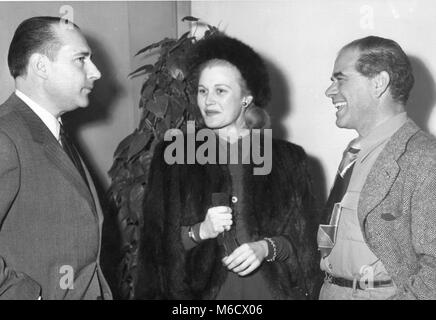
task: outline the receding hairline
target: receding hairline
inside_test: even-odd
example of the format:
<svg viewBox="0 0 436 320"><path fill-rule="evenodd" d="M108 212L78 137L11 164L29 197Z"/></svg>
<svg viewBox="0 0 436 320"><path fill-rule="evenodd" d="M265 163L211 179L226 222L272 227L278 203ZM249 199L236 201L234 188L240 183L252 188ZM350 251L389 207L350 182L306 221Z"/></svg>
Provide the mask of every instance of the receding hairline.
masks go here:
<svg viewBox="0 0 436 320"><path fill-rule="evenodd" d="M92 52L87 41L86 37L82 34L81 29L74 24L72 24L69 26L65 25L61 25L55 22L50 25L50 28L53 33L52 48L51 56L54 59L62 48L68 44L63 37L64 36L68 37L70 32L74 32L78 37L82 38L86 47L85 47L74 54L81 54L91 56ZM49 42L46 46L50 46ZM75 26L72 29L71 26Z"/></svg>
<svg viewBox="0 0 436 320"><path fill-rule="evenodd" d="M55 22L50 24L50 28L53 33L53 34L57 41L62 42L61 38L60 37L62 31L70 31L72 30L77 31L82 37L81 29L76 25L72 23L68 22L68 24L64 22L63 23L61 19L58 23ZM67 21L65 20L63 20L63 21Z"/></svg>
<svg viewBox="0 0 436 320"><path fill-rule="evenodd" d="M339 60L339 58L343 57L347 52L347 51L351 53L351 54L355 52L356 54L356 59L353 65L357 72L356 66L363 51L356 47L351 47L343 46L338 52L335 59L334 65L334 69L331 76L331 79L345 74L340 70L335 71L336 66Z"/></svg>

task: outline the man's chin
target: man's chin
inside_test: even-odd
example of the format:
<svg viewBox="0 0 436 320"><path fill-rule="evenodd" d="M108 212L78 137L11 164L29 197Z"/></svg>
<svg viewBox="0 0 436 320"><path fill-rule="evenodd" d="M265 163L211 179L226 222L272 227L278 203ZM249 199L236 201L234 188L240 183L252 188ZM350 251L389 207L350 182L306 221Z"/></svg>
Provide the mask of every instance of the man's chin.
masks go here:
<svg viewBox="0 0 436 320"><path fill-rule="evenodd" d="M343 128L343 129L347 128L346 124L344 123L343 119L339 118L337 118L336 121L336 126L339 128Z"/></svg>
<svg viewBox="0 0 436 320"><path fill-rule="evenodd" d="M354 126L352 126L348 123L344 122L346 121L340 121L339 118L336 122L336 126L339 128L344 129L356 130Z"/></svg>
<svg viewBox="0 0 436 320"><path fill-rule="evenodd" d="M78 104L76 104L78 108L85 108L89 106L89 99L87 98L85 99L81 99L81 100L76 103Z"/></svg>

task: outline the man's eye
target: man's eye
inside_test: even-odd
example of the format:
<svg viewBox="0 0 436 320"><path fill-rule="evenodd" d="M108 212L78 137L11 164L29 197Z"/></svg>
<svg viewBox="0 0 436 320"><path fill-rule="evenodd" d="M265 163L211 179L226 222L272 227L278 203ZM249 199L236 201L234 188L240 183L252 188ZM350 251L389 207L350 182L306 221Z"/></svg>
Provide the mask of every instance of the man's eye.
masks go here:
<svg viewBox="0 0 436 320"><path fill-rule="evenodd" d="M84 63L85 59L85 57L80 57L76 58L76 61L81 62L79 63Z"/></svg>

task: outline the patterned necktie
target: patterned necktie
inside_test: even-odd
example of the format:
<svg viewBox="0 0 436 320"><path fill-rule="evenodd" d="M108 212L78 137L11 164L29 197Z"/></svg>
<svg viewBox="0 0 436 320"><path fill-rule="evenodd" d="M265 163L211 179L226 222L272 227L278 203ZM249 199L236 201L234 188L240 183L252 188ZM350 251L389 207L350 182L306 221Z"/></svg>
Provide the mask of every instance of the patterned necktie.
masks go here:
<svg viewBox="0 0 436 320"><path fill-rule="evenodd" d="M338 205L342 200L347 190L354 166L358 153L361 150L351 147L350 147L344 152L342 160L339 166L337 174L323 213L322 220L324 224L320 224L317 236L318 246L322 256L325 257L329 255L335 243L336 235L340 214L340 206Z"/></svg>
<svg viewBox="0 0 436 320"><path fill-rule="evenodd" d="M349 171L352 171L352 166L354 166L354 163L360 150L356 148L350 147L344 152L343 157L338 169L338 173L343 179Z"/></svg>
<svg viewBox="0 0 436 320"><path fill-rule="evenodd" d="M81 161L78 153L74 145L71 141L68 135L65 131L62 125L60 125L60 141L63 148L66 153L78 171L89 188L89 186L85 172Z"/></svg>
<svg viewBox="0 0 436 320"><path fill-rule="evenodd" d="M327 217L326 218L323 223L329 223L331 216L335 203L341 202L344 195L345 195L352 173L357 156L360 150L352 147L348 147L344 152L343 157L339 166L335 181L328 198L323 217Z"/></svg>

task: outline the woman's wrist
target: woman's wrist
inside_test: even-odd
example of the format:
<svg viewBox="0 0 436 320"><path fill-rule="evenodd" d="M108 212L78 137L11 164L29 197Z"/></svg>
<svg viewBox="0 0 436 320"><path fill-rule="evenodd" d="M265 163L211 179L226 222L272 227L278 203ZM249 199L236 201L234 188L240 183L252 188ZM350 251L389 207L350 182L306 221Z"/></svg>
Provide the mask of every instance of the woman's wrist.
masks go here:
<svg viewBox="0 0 436 320"><path fill-rule="evenodd" d="M267 258L269 253L269 249L267 240L263 239L258 242L261 244L261 245L263 249L264 254L263 257L265 259Z"/></svg>
<svg viewBox="0 0 436 320"><path fill-rule="evenodd" d="M202 222L200 223L199 224L199 230L198 235L199 233L199 238L203 240L207 239L207 238L204 233L204 223Z"/></svg>
<svg viewBox="0 0 436 320"><path fill-rule="evenodd" d="M196 242L194 243L199 243L204 239L201 235L201 227L202 223L198 223L194 225L189 227L188 232L188 234L192 241Z"/></svg>

